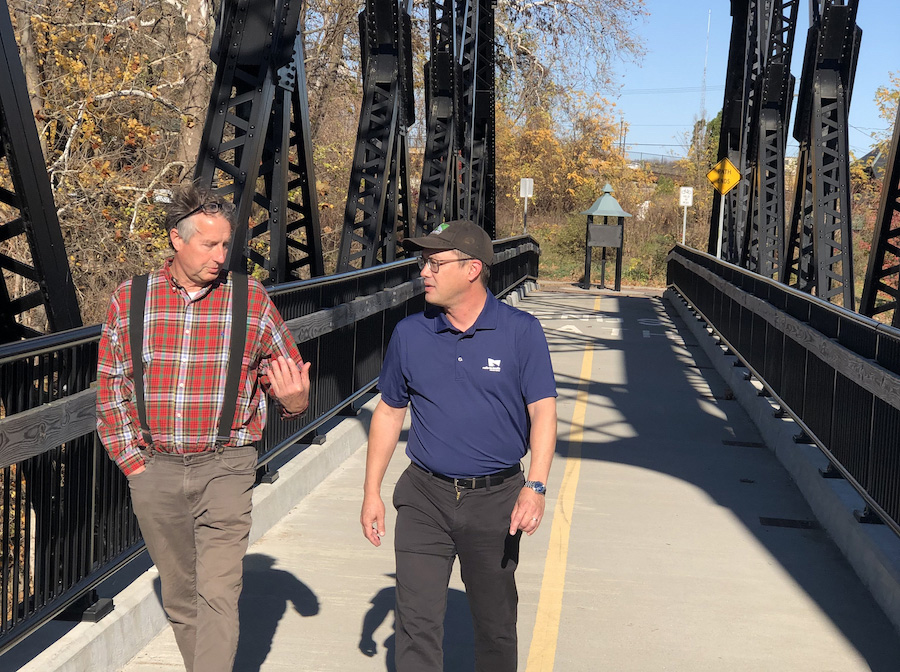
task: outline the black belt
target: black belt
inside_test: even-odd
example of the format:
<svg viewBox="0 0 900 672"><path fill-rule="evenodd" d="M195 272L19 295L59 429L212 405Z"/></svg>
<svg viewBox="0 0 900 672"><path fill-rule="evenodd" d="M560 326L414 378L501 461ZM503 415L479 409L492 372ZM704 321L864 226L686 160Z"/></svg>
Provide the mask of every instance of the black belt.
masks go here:
<svg viewBox="0 0 900 672"><path fill-rule="evenodd" d="M494 486L502 484L505 480L522 472L521 465L517 464L498 472L479 477L459 478L450 477L442 474L430 471L413 462L412 464L420 470L438 479L451 483L458 488L467 489L477 489L485 487L489 485Z"/></svg>

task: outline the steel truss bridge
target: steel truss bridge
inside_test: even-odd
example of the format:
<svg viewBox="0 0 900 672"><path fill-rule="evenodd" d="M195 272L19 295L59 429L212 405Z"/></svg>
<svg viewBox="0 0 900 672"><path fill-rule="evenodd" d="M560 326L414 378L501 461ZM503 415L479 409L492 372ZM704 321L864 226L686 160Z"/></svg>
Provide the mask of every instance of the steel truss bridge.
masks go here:
<svg viewBox="0 0 900 672"><path fill-rule="evenodd" d="M326 277L316 200L299 1L226 0L211 55L217 66L194 179L232 198L239 214L229 268L263 267L274 299L315 371L312 407L301 419L270 424L260 450L260 470L283 449L298 442L312 442L323 422L347 410L376 383L384 348L395 322L423 305L415 264L400 254L398 240L429 232L442 221L467 217L496 237L494 171L494 5L492 0L429 0L430 57L425 67L426 143L418 201L412 203L407 132L415 120L409 0L366 0L359 22L364 77L361 110L335 274ZM740 170L740 184L725 197L721 235L716 197L708 251L714 255L721 242L722 257L678 247L669 257L669 283L711 326L804 430L869 503L866 516L900 530L900 463L895 454L900 434L899 287L900 269L900 124L895 125L872 249L859 302L854 291L847 119L862 31L855 23L859 0L810 0L803 69L798 85L789 69L800 13L800 0L731 0L733 21L719 149ZM4 561L0 574L0 652L67 608L99 615L103 608L91 597L98 582L139 554L142 545L123 479L95 439L93 407L98 326L83 326L9 14L0 11L0 161L11 178L0 200L15 215L0 226L0 250L0 519ZM496 241L492 291L501 296L537 277L539 248L530 237ZM795 88L799 96L792 131L801 148L792 209L786 212L785 148ZM23 323L25 313L42 309L50 332L41 335ZM854 417L866 431L864 445L855 445L841 420Z"/></svg>

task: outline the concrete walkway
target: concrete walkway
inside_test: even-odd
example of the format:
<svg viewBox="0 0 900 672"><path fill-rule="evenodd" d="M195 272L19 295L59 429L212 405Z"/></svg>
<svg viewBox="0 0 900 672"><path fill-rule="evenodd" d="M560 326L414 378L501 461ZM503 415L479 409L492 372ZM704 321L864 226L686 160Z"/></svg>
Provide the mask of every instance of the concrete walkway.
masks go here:
<svg viewBox="0 0 900 672"><path fill-rule="evenodd" d="M654 293L536 292L519 304L543 322L552 349L559 390L560 441L550 480L546 518L535 536L523 539L520 569L519 670L544 671L839 671L900 669L900 637L823 530L818 529L809 507L679 318ZM363 446L252 547L246 559L238 672L392 670L393 588L392 518L385 546L377 550L364 540L358 522L366 450ZM471 622L458 571L451 582L445 652L447 672L473 669ZM182 670L175 642L168 628L124 668L125 672ZM385 501L407 461L399 449L384 484Z"/></svg>

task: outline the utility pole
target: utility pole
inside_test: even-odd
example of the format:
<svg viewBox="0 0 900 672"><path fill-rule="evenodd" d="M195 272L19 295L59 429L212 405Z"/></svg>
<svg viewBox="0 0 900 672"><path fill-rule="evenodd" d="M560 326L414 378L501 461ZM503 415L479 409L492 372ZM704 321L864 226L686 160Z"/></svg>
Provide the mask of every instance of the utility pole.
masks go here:
<svg viewBox="0 0 900 672"><path fill-rule="evenodd" d="M706 120L706 93L707 73L709 42L711 19L711 8L708 12L708 19L704 65L701 88L700 116L705 128Z"/></svg>

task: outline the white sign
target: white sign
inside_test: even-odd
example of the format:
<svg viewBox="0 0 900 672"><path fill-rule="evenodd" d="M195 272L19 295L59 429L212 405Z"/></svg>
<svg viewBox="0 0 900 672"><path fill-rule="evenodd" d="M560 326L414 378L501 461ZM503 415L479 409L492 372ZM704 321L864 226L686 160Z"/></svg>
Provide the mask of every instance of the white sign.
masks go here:
<svg viewBox="0 0 900 672"><path fill-rule="evenodd" d="M523 198L533 197L534 186L534 182L533 178L521 178L520 183L520 197Z"/></svg>
<svg viewBox="0 0 900 672"><path fill-rule="evenodd" d="M692 207L693 203L693 187L680 187L680 198L679 205L685 207Z"/></svg>

